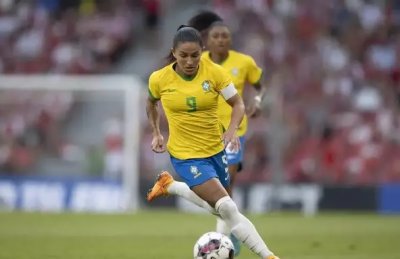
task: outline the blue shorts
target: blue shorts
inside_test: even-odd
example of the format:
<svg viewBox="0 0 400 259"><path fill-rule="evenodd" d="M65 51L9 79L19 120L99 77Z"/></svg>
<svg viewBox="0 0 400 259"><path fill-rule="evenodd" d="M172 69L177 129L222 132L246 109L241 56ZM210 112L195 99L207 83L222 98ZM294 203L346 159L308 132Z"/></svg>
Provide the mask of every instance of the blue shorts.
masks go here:
<svg viewBox="0 0 400 259"><path fill-rule="evenodd" d="M225 149L226 155L227 155L228 165L232 165L239 164L243 161L243 153L245 142L245 138L246 137L243 136L239 137L239 138L241 146L240 150L236 153L232 152L227 149Z"/></svg>
<svg viewBox="0 0 400 259"><path fill-rule="evenodd" d="M185 183L191 188L194 186L199 185L205 182L210 179L214 178L218 178L224 187L228 187L230 183L230 177L228 171L228 165L226 155L224 151L221 152L213 156L206 158L201 158L187 159L183 160L175 158L171 156L171 161L174 168L176 172Z"/></svg>

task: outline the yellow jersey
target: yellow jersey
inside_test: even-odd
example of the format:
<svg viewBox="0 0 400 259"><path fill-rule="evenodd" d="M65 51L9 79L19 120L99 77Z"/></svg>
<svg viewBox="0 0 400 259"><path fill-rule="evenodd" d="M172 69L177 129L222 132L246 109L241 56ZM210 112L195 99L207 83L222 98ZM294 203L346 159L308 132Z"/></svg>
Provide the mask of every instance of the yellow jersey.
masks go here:
<svg viewBox="0 0 400 259"><path fill-rule="evenodd" d="M222 151L224 147L221 139L222 133L221 127L217 113L220 91L232 83L231 77L222 67L208 60L200 59L199 68L197 74L191 79L186 79L176 73L173 67L175 63L169 65L159 70L152 73L149 79L149 93L152 99L161 100L168 122L169 130L169 137L167 145L167 149L172 156L179 159L204 158L212 156Z"/></svg>
<svg viewBox="0 0 400 259"><path fill-rule="evenodd" d="M261 78L262 73L262 69L259 67L251 56L243 54L233 50L230 50L227 59L223 61L221 65L225 70L229 72L232 78L234 84L240 96L243 96L243 90L246 83L255 84L259 82ZM218 115L223 126L225 130L228 128L231 116L232 109L230 105L226 103L223 98L219 98L219 102ZM238 128L237 135L242 136L246 133L247 129L247 116L244 116L242 121ZM212 62L209 51L205 51L202 55L202 59L205 59Z"/></svg>

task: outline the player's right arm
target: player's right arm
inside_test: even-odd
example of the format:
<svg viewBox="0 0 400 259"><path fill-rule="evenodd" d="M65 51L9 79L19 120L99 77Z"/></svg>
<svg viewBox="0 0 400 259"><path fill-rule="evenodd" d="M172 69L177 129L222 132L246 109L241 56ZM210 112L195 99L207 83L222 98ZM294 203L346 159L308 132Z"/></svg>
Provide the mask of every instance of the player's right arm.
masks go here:
<svg viewBox="0 0 400 259"><path fill-rule="evenodd" d="M160 100L158 83L153 73L150 77L149 82L149 95L147 99L146 106L146 111L147 115L152 131L152 137L153 135L151 146L152 150L157 153L161 153L166 151L164 140L164 138L161 133L160 128L160 121L159 102Z"/></svg>
<svg viewBox="0 0 400 259"><path fill-rule="evenodd" d="M232 92L236 90L232 83L227 88L223 89L223 95L226 101L232 108L231 118L230 123L227 130L224 132L222 137L224 141L229 147L230 151L234 152L238 152L240 148L240 142L237 136L237 130L243 118L245 111L245 107L243 101L241 97L237 92L231 97L227 98L224 93L230 91ZM228 89L233 86L232 90Z"/></svg>

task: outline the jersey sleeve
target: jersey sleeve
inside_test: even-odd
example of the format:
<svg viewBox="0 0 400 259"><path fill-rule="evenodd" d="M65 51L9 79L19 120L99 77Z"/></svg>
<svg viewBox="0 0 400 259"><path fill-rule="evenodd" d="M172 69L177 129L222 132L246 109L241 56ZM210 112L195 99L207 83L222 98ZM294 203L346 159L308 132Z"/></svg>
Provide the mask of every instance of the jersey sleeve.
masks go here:
<svg viewBox="0 0 400 259"><path fill-rule="evenodd" d="M156 73L152 73L149 79L148 87L149 97L153 99L154 100L159 100L160 98L159 80L157 75Z"/></svg>
<svg viewBox="0 0 400 259"><path fill-rule="evenodd" d="M217 92L221 92L222 90L230 85L233 85L233 82L231 77L230 74L221 67L218 66L218 69L216 69L215 74L217 78L215 87Z"/></svg>
<svg viewBox="0 0 400 259"><path fill-rule="evenodd" d="M261 78L262 74L262 70L256 63L252 57L249 57L248 64L248 68L247 81L251 84L255 84L259 82Z"/></svg>

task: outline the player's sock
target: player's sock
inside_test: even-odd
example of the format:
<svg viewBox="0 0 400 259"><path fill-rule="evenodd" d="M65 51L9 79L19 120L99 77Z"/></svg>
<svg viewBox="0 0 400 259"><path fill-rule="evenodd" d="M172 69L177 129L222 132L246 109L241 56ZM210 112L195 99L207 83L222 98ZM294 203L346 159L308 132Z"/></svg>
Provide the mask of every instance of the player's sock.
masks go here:
<svg viewBox="0 0 400 259"><path fill-rule="evenodd" d="M274 254L269 250L267 246L260 236L252 223L243 215L239 211L235 203L228 195L218 200L215 207L227 225L231 228L231 232L251 250L262 258L266 258Z"/></svg>
<svg viewBox="0 0 400 259"><path fill-rule="evenodd" d="M167 190L169 194L174 194L184 198L189 201L207 210L211 213L215 215L217 215L217 214L216 210L205 201L199 197L196 193L191 190L185 183L177 181L174 181L169 185Z"/></svg>
<svg viewBox="0 0 400 259"><path fill-rule="evenodd" d="M231 233L230 229L222 218L218 217L217 218L216 231L225 235L229 237L232 242L234 246L235 252L235 256L239 255L240 251L241 241L239 240L232 234Z"/></svg>
<svg viewBox="0 0 400 259"><path fill-rule="evenodd" d="M216 231L219 233L221 233L228 236L230 235L230 229L222 218L218 217L217 216Z"/></svg>
<svg viewBox="0 0 400 259"><path fill-rule="evenodd" d="M236 237L236 236L231 233L229 236L229 237L232 242L234 246L234 255L237 256L240 254L241 248L241 244L242 242L237 238Z"/></svg>

